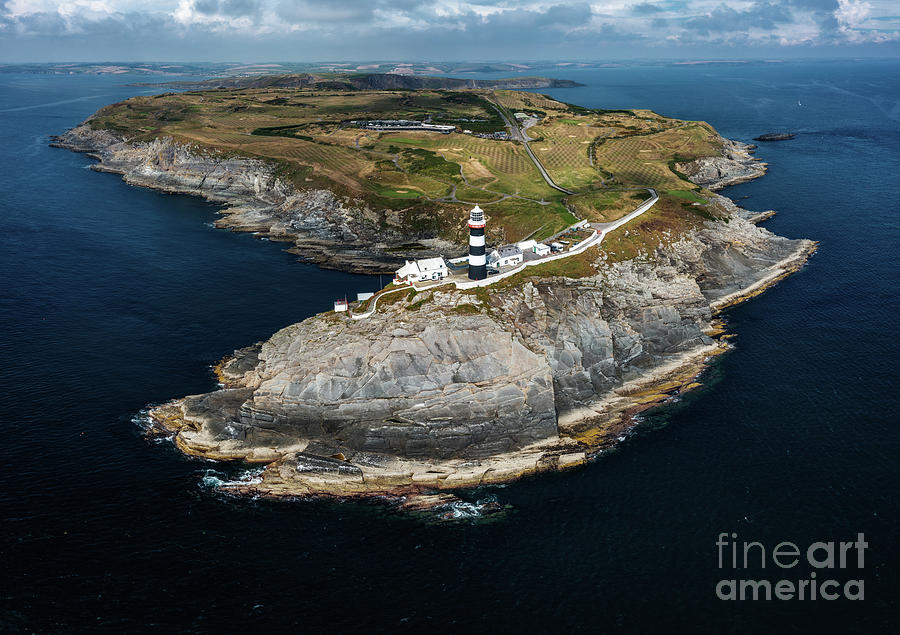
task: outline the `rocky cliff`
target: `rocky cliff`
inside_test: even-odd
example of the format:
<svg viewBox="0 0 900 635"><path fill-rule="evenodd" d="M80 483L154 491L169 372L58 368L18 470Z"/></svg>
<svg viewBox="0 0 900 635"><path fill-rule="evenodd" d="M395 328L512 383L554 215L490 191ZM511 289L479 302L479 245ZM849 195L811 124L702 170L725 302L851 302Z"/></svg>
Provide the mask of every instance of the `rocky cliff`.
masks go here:
<svg viewBox="0 0 900 635"><path fill-rule="evenodd" d="M155 421L174 434L177 445L187 453L216 459L239 458L268 464L259 483L231 485L233 490L266 495L326 494L330 495L401 494L505 481L527 474L579 465L597 451L614 444L634 413L690 385L706 357L722 349L714 316L718 308L754 293L800 266L814 247L810 241L782 239L730 212L727 222L713 221L644 257L616 263L605 262L599 254L591 264L594 274L578 278L531 276L471 293L446 286L409 295L407 290L386 296L373 316L354 321L345 314L324 313L281 330L264 343L238 351L218 367L223 389L162 405L151 413Z"/></svg>
<svg viewBox="0 0 900 635"><path fill-rule="evenodd" d="M749 181L764 175L767 168L767 164L754 157L753 152L756 146L722 138L720 139L722 149L721 156L701 158L690 162L676 164L677 169L695 183L714 191L733 185Z"/></svg>
<svg viewBox="0 0 900 635"><path fill-rule="evenodd" d="M338 197L324 189L298 190L278 177L272 164L261 160L222 154L208 149L176 143L170 138L156 139L150 142L132 142L108 130L96 130L87 125L81 125L55 138L53 145L88 154L98 160L92 169L121 174L126 182L168 192L199 195L210 201L225 205L217 226L238 231L250 231L274 240L293 243L295 253L324 267L372 273L393 272L403 259L435 255L441 251L452 251L457 247L426 235L402 233L375 210L355 199Z"/></svg>
<svg viewBox="0 0 900 635"><path fill-rule="evenodd" d="M185 453L220 460L239 459L267 465L258 480L227 485L234 492L277 496L314 495L406 495L507 481L528 474L576 466L618 441L635 413L692 386L706 359L724 348L716 311L755 293L801 266L815 246L811 241L780 238L747 220L758 220L723 197L715 197L707 221L693 220L689 231L629 260L619 261L592 247L585 271L574 277L541 273L537 267L483 290L462 292L448 285L414 293L404 290L383 296L371 318L354 321L346 314L325 313L284 328L265 342L240 350L217 366L221 389L154 407L150 417ZM98 157L97 170L120 173L127 182L167 191L197 194L228 206L219 225L288 241L323 264L376 271L393 264L391 245L409 238L386 230L371 210L324 190L298 191L282 182L268 164L254 159L222 155L164 140L132 144L112 133L81 126L60 137L56 144ZM678 166L696 182L714 188L762 175L766 167L751 156L748 147L728 142L722 155Z"/></svg>

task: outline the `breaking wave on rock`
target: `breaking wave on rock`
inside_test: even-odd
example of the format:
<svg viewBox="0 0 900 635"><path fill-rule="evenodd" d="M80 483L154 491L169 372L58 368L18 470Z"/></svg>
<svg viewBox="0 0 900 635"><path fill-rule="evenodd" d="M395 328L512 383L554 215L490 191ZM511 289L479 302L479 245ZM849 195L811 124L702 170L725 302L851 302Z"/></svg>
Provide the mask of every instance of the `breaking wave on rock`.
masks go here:
<svg viewBox="0 0 900 635"><path fill-rule="evenodd" d="M480 499L473 503L461 500L452 502L437 508L437 511L442 512L443 518L450 520L459 520L476 519L484 517L488 513L493 513L500 510L501 508L496 495L492 494Z"/></svg>
<svg viewBox="0 0 900 635"><path fill-rule="evenodd" d="M171 442L175 435L161 429L161 427L154 423L149 413L157 404L147 404L149 405L139 411L131 418L131 422L138 427L145 437L152 442L157 444Z"/></svg>
<svg viewBox="0 0 900 635"><path fill-rule="evenodd" d="M264 468L253 468L239 473L236 478L229 479L229 475L221 471L213 469L209 469L205 470L204 475L200 480L200 486L205 489L216 489L236 485L253 485L262 482L261 474Z"/></svg>

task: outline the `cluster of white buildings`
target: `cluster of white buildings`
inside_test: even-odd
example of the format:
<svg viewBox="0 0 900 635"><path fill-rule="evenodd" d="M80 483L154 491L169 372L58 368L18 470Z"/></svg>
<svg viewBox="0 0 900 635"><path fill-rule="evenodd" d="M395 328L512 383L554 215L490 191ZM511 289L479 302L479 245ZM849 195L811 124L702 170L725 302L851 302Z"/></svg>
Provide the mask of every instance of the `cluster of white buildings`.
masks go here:
<svg viewBox="0 0 900 635"><path fill-rule="evenodd" d="M509 140L510 136L508 132L502 131L498 132L482 133L475 133L471 130L465 128L462 132L465 134L472 135L481 138L497 140Z"/></svg>
<svg viewBox="0 0 900 635"><path fill-rule="evenodd" d="M487 258L487 264L489 269L496 271L505 267L516 266L522 263L525 258L525 253L532 253L539 257L544 257L556 252L561 252L565 247L559 243L554 243L550 246L533 240L527 240L514 244L504 245L492 251Z"/></svg>
<svg viewBox="0 0 900 635"><path fill-rule="evenodd" d="M445 125L426 123L414 120L354 120L349 122L360 127L375 130L421 130L438 132L444 134L449 134L455 130L457 126L451 125Z"/></svg>
<svg viewBox="0 0 900 635"><path fill-rule="evenodd" d="M394 282L398 284L437 280L447 277L449 273L446 263L442 257L436 257L412 261L405 261L404 265L396 271Z"/></svg>
<svg viewBox="0 0 900 635"><path fill-rule="evenodd" d="M534 254L527 259L545 257L564 250L565 246L558 241L549 245L530 240L500 246L485 255L484 238L484 217L482 209L476 205L470 213L469 227L470 233L470 247L468 261L468 277L477 280L483 279L488 272L496 273L504 269L521 265L526 258L526 254ZM428 281L436 281L446 278L450 272L447 264L443 257L437 257L418 260L408 261L395 272L394 284L405 284Z"/></svg>

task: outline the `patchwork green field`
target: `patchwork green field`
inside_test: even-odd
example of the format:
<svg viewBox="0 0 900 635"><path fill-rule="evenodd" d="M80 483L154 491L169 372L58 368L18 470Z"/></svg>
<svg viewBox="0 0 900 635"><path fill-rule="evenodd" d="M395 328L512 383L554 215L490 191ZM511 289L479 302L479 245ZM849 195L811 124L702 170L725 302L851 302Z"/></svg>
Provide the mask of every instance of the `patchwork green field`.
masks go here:
<svg viewBox="0 0 900 635"><path fill-rule="evenodd" d="M594 222L612 222L628 214L650 196L646 190L639 190L624 190L620 191L602 190L579 194L569 197L568 202L580 218L584 218Z"/></svg>
<svg viewBox="0 0 900 635"><path fill-rule="evenodd" d="M392 210L384 222L401 222L446 239L465 242L460 229L468 209L474 202L484 206L489 224L489 240L519 240L526 237L545 238L583 217L601 222L623 215L636 199L617 190L648 186L689 193L697 188L672 171L673 162L719 153L718 135L705 123L675 121L645 110L597 110L566 104L541 94L508 90L347 90L263 87L193 91L134 98L102 108L90 122L93 127L110 129L138 141L164 136L222 153L261 158L277 163L279 175L300 188L325 187L342 196L365 202L374 209ZM577 193L567 197L546 183L520 142L477 136L507 129L502 116L525 123L531 148L556 183ZM376 130L364 127L366 120L401 119L456 126L450 134L420 130Z"/></svg>
<svg viewBox="0 0 900 635"><path fill-rule="evenodd" d="M593 166L590 154L592 144L596 139L614 134L615 129L610 127L598 127L590 122L569 118L550 119L546 122L533 127L528 130L529 137L536 140L531 144L532 149L557 184L568 189L582 189L590 186L598 180L598 172Z"/></svg>
<svg viewBox="0 0 900 635"><path fill-rule="evenodd" d="M594 157L597 166L613 174L616 180L625 185L647 186L673 189L684 188L685 182L672 170L672 163L718 154L718 135L705 123L681 122L676 126L662 131L615 138L608 138L595 146Z"/></svg>

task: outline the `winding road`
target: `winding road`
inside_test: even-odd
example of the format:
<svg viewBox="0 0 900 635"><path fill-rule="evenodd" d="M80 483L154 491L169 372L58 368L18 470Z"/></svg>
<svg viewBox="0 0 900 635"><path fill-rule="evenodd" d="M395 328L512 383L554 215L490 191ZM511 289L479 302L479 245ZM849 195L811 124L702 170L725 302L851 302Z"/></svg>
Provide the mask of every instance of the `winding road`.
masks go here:
<svg viewBox="0 0 900 635"><path fill-rule="evenodd" d="M429 286L417 288L421 291L433 289L437 287L451 284L459 288L471 288L475 286L488 286L500 280L518 273L527 267L580 254L590 247L599 245L608 233L618 228L641 215L652 207L659 199L658 192L653 188L646 188L651 196L639 205L636 209L615 221L607 223L594 223L587 225L593 230L593 234L566 252L561 254L533 260L526 261L513 269L477 282L461 282L454 280L445 280ZM359 314L348 312L351 318L355 320L368 318L376 312L378 300L385 295L403 291L408 292L416 287L406 284L393 289L382 292L372 298L368 309L365 313Z"/></svg>
<svg viewBox="0 0 900 635"><path fill-rule="evenodd" d="M475 285L486 286L517 273L529 266L579 254L592 246L599 245L607 234L641 215L653 206L659 199L658 192L653 188L646 188L651 196L628 214L614 221L606 223L591 223L586 226L593 230L593 234L563 254L524 262L514 269L473 284L470 282L460 283L454 280L445 280L421 289L423 290L451 284L459 288L468 288ZM524 146L530 158L548 185L557 190L571 195L576 193L555 184L528 144L530 139L517 123L511 120L499 104L491 102L509 129L513 140L520 141ZM378 294L371 300L367 311L360 314L349 312L350 317L355 320L368 318L375 313L379 299L386 295L414 289L414 285L404 285ZM456 203L456 185L454 184L450 197ZM524 197L495 192L503 196L502 200L511 197L520 198ZM561 232L560 234L584 223L581 221ZM399 169L399 156L394 154L393 159ZM468 181L460 168L460 174L464 182L468 185Z"/></svg>
<svg viewBox="0 0 900 635"><path fill-rule="evenodd" d="M570 195L575 193L556 184L552 179L540 161L529 146L530 139L525 132L521 129L515 121L508 118L504 110L499 104L492 102L492 104L502 118L509 129L511 134L511 138L521 142L530 158L548 185L557 190Z"/></svg>

